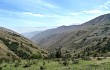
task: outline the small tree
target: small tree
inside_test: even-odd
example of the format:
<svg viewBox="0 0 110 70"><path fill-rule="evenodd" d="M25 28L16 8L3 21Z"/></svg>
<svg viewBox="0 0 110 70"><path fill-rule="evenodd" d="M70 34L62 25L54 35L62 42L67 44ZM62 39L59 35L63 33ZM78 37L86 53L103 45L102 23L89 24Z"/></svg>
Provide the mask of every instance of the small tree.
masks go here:
<svg viewBox="0 0 110 70"><path fill-rule="evenodd" d="M57 58L61 58L61 48L63 47L59 46L60 47L54 50L56 51L55 56Z"/></svg>
<svg viewBox="0 0 110 70"><path fill-rule="evenodd" d="M97 52L94 52L93 55L94 58L97 57Z"/></svg>

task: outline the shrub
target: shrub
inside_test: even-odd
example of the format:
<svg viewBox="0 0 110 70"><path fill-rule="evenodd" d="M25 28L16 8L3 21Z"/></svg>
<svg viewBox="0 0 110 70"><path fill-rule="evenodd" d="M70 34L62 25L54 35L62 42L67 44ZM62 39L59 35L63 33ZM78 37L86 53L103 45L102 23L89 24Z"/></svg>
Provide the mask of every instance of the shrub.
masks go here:
<svg viewBox="0 0 110 70"><path fill-rule="evenodd" d="M28 59L30 56L28 53L22 50L20 50L16 52L17 55L23 59Z"/></svg>
<svg viewBox="0 0 110 70"><path fill-rule="evenodd" d="M20 65L17 61L17 63L15 63L14 67L18 67Z"/></svg>
<svg viewBox="0 0 110 70"><path fill-rule="evenodd" d="M31 57L31 59L37 59L42 58L42 55L40 54L32 54Z"/></svg>
<svg viewBox="0 0 110 70"><path fill-rule="evenodd" d="M61 48L57 48L59 49L56 49L55 57L57 58L61 58Z"/></svg>
<svg viewBox="0 0 110 70"><path fill-rule="evenodd" d="M65 59L63 59L63 63L61 63L65 66L68 65L68 61Z"/></svg>
<svg viewBox="0 0 110 70"><path fill-rule="evenodd" d="M44 66L40 66L40 70L44 70L45 69Z"/></svg>
<svg viewBox="0 0 110 70"><path fill-rule="evenodd" d="M32 64L36 64L37 62L38 61L34 60L33 59Z"/></svg>
<svg viewBox="0 0 110 70"><path fill-rule="evenodd" d="M8 62L10 62L10 59L4 58L0 58L0 64L4 63L3 62L3 61Z"/></svg>
<svg viewBox="0 0 110 70"><path fill-rule="evenodd" d="M82 60L87 60L88 61L92 59L88 56L84 56L83 58L82 56Z"/></svg>
<svg viewBox="0 0 110 70"><path fill-rule="evenodd" d="M28 63L23 66L25 68L31 67L31 63Z"/></svg>
<svg viewBox="0 0 110 70"><path fill-rule="evenodd" d="M0 70L2 70L2 67L0 67Z"/></svg>
<svg viewBox="0 0 110 70"><path fill-rule="evenodd" d="M43 61L43 66L46 64L44 60Z"/></svg>
<svg viewBox="0 0 110 70"><path fill-rule="evenodd" d="M104 58L98 57L97 56L97 60L102 60Z"/></svg>
<svg viewBox="0 0 110 70"><path fill-rule="evenodd" d="M78 64L79 62L79 60L77 59L73 59L72 62L74 64Z"/></svg>
<svg viewBox="0 0 110 70"><path fill-rule="evenodd" d="M4 63L3 62L3 59L1 57L0 59L0 64Z"/></svg>

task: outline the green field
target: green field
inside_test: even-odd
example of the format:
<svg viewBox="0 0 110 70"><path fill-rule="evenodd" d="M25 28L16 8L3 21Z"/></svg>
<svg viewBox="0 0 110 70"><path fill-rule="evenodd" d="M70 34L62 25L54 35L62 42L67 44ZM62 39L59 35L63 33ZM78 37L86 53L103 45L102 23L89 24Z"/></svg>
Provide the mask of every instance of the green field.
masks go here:
<svg viewBox="0 0 110 70"><path fill-rule="evenodd" d="M1 64L0 65L0 70L110 70L110 58L105 58L107 59L97 60L95 59L87 61L83 60L78 60L80 61L76 64L73 64L73 63L70 59L67 63L67 65L65 65L64 66L63 61L59 61L55 60L51 59L53 60L40 60L42 59L38 60L32 60L30 61L26 60L22 60L22 61L18 63L17 61L15 62L4 62ZM45 69L40 69L41 67L41 66Z"/></svg>

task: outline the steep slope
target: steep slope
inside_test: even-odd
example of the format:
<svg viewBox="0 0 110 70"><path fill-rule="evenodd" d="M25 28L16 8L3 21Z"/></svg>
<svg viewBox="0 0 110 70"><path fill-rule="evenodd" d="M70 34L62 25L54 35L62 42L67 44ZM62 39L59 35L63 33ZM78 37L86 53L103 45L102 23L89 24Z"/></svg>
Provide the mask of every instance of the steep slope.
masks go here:
<svg viewBox="0 0 110 70"><path fill-rule="evenodd" d="M38 48L38 46L34 44L30 41L19 34L11 30L1 27L0 28L0 58L16 59L21 58L23 59L34 58L31 56L36 55L36 57L41 57L47 54L46 53L46 52Z"/></svg>
<svg viewBox="0 0 110 70"><path fill-rule="evenodd" d="M77 50L76 54L77 53L80 53L81 51L84 52L85 50L85 49L89 48L89 50L90 52L88 53L93 53L95 51L99 53L100 52L98 51L103 52L106 50L106 51L110 51L109 42L110 44L110 14L104 14L106 15L102 15L81 25L80 25L76 28L74 30L74 28L70 30L68 28L65 32L65 28L63 32L58 30L58 31L57 32L59 31L60 33L56 33L56 36L54 33L55 31L54 30L56 30L58 29L54 29L52 30L54 31L46 33L49 34L49 35L45 37L43 35L42 37L42 33L40 36L41 40L40 40L38 38L34 37L31 39L34 39L35 43L36 41L38 44L39 42L40 46L45 48L49 51L51 51L60 46L62 46L62 51L67 51L67 50L71 51L75 51ZM45 31L45 34L47 31L49 30ZM39 41L36 40L35 39L38 39L38 40Z"/></svg>
<svg viewBox="0 0 110 70"><path fill-rule="evenodd" d="M42 47L45 47L46 48L60 40L70 33L74 30L79 27L78 25L75 25L71 26L63 26L56 28L47 30L40 33L31 38L32 41L38 44Z"/></svg>

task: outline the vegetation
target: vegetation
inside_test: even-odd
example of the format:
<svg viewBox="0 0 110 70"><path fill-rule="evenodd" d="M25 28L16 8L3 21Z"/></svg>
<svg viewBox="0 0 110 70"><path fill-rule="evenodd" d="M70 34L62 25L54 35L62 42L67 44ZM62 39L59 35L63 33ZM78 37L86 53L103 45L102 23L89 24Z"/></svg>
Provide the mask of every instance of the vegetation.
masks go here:
<svg viewBox="0 0 110 70"><path fill-rule="evenodd" d="M65 64L65 62L63 60L60 60L60 64L59 61L55 61L55 59L47 60L41 60L43 59L37 60L38 59L29 61L25 60L22 60L20 63L16 61L15 63L11 62L6 63L8 62L2 62L4 63L0 64L0 69L3 70L110 70L110 58L106 58L106 59L99 60L92 58L92 60L88 61L79 59L77 63L77 61L76 59L74 64L72 60L67 60L66 62L68 64Z"/></svg>
<svg viewBox="0 0 110 70"><path fill-rule="evenodd" d="M24 59L38 59L43 57L47 55L47 52L43 50L38 48L38 46L34 44L29 40L25 38L21 35L15 32L8 29L2 28L0 28L0 60L5 61L9 62L7 61L13 61L14 63L15 60Z"/></svg>

